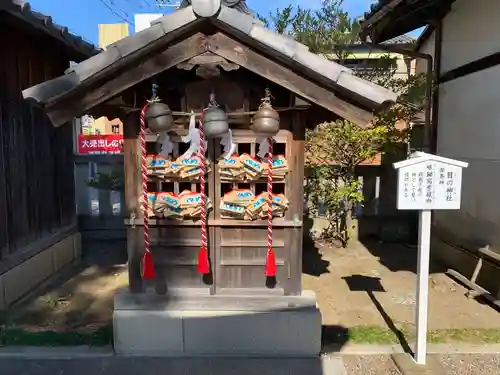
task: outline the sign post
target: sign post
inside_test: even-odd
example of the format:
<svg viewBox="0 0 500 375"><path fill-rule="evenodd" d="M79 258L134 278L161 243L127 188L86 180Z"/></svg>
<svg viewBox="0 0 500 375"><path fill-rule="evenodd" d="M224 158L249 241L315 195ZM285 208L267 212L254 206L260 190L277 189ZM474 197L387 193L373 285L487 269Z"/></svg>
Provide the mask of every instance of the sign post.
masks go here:
<svg viewBox="0 0 500 375"><path fill-rule="evenodd" d="M419 217L418 256L416 305L416 325L417 329L415 355L415 362L419 365L426 365L427 345L428 295L429 287L428 288L430 256L431 220L431 210L455 210L460 208L461 194L462 169L467 167L468 163L421 152L416 152L406 160L393 164L398 173L397 209L402 210L419 210Z"/></svg>

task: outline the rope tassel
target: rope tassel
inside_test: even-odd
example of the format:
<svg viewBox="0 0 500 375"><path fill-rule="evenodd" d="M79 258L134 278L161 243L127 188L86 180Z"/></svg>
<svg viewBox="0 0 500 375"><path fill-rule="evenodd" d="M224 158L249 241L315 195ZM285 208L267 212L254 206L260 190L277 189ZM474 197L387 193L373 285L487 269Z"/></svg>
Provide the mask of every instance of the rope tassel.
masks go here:
<svg viewBox="0 0 500 375"><path fill-rule="evenodd" d="M154 279L156 276L152 255L150 251L149 228L148 212L149 210L147 176L147 167L146 158L147 156L145 132L146 128L145 114L149 103L146 103L142 109L140 115L140 136L142 159L142 175L143 197L143 218L144 242L145 252L143 256L141 264L142 266L142 277L145 279Z"/></svg>
<svg viewBox="0 0 500 375"><path fill-rule="evenodd" d="M205 109L201 115L199 122L200 144L199 150L200 166L201 170L200 177L201 209L201 240L202 244L198 253L198 262L197 269L200 274L210 274L210 268L207 245L206 215L205 182L205 137L203 120L205 112Z"/></svg>
<svg viewBox="0 0 500 375"><path fill-rule="evenodd" d="M267 183L268 207L268 247L266 255L266 259L265 274L266 277L272 277L276 276L276 259L275 254L272 247L273 239L273 233L272 222L273 218L272 195L272 188L273 180L272 182L273 152L273 139L269 137L268 147L269 145L268 154L268 179Z"/></svg>

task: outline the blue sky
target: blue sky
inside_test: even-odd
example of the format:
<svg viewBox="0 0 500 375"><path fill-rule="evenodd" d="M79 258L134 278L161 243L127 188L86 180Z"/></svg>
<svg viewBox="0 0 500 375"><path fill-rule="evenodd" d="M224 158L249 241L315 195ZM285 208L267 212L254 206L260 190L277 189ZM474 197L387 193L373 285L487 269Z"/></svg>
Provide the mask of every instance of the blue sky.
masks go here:
<svg viewBox="0 0 500 375"><path fill-rule="evenodd" d="M68 27L70 31L83 37L87 40L97 44L98 23L123 23L125 18L133 24L133 14L138 13L167 13L169 9L161 11L155 6L156 0L30 0L33 9L40 12L51 16L56 23ZM248 6L254 11L265 16L272 10L285 7L291 3L307 7L318 7L322 0L247 0ZM373 0L344 0L344 9L353 17L358 17L368 10Z"/></svg>

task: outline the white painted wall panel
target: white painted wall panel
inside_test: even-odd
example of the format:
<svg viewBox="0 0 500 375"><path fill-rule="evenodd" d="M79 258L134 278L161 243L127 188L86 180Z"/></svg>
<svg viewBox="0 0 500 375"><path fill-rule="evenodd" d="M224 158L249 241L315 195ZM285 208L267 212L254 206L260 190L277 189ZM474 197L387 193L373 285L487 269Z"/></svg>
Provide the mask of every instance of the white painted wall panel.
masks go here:
<svg viewBox="0 0 500 375"><path fill-rule="evenodd" d="M500 27L500 1L496 0L456 0L453 4L450 13L443 19L443 34L442 59L441 64L442 72L446 72L470 62L491 54L500 51L500 40L498 31Z"/></svg>
<svg viewBox="0 0 500 375"><path fill-rule="evenodd" d="M430 55L434 57L435 45L435 33L434 31L424 43L423 43L418 52L423 53ZM415 72L417 74L426 73L427 71L427 61L424 59L416 59L416 63Z"/></svg>
<svg viewBox="0 0 500 375"><path fill-rule="evenodd" d="M500 189L500 89L500 65L446 83L440 86L440 99L438 139L438 154L444 156L469 162L469 166L463 173L462 208L458 211L436 211L435 216L436 224L450 230L460 237L483 240L500 250L500 200L498 196Z"/></svg>

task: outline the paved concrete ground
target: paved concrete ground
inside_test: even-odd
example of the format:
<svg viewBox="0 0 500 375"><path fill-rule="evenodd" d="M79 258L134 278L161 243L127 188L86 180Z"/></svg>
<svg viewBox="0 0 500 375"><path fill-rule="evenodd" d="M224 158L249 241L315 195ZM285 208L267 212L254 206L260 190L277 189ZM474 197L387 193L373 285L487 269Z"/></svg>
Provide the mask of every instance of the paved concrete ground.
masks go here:
<svg viewBox="0 0 500 375"><path fill-rule="evenodd" d="M264 359L260 358L206 359L195 358L173 359L147 358L128 358L109 356L104 355L100 357L93 357L66 359L53 359L0 357L0 375L164 375L301 375L404 375L397 369L390 355L354 355L334 356L321 359ZM500 375L500 354L453 354L436 356L443 368L444 373L437 375Z"/></svg>
<svg viewBox="0 0 500 375"><path fill-rule="evenodd" d="M177 359L108 357L104 358L54 359L50 360L36 359L6 358L0 359L0 375L98 375L102 374L111 375L229 375L346 375L340 358L334 358L324 361L317 359L243 359L239 358L229 359Z"/></svg>

